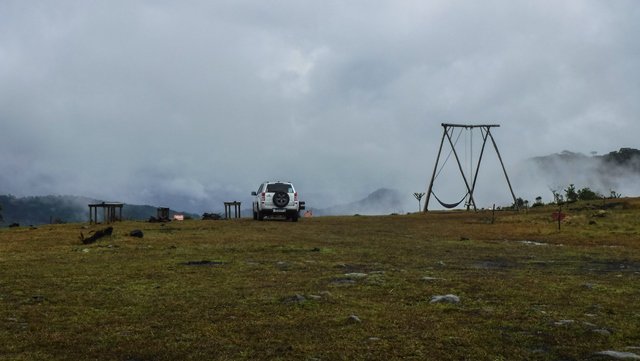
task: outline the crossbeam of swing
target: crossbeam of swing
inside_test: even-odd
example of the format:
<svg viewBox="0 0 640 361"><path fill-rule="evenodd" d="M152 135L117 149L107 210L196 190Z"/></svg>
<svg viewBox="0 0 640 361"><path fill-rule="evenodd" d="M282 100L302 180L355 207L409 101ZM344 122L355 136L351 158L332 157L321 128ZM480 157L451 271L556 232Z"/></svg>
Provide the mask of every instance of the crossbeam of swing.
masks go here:
<svg viewBox="0 0 640 361"><path fill-rule="evenodd" d="M483 125L469 125L457 124L445 123L440 124L444 127L453 127L472 128L484 128L499 127L501 126L497 124Z"/></svg>

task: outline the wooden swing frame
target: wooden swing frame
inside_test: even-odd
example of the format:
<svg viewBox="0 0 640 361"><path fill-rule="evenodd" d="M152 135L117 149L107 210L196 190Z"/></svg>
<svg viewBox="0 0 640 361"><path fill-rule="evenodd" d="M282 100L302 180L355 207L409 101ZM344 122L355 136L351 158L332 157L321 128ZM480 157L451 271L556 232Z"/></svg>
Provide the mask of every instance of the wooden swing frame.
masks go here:
<svg viewBox="0 0 640 361"><path fill-rule="evenodd" d="M433 186L438 172L437 171L445 139L446 138L451 147L454 156L466 187L467 193L463 199L464 200L468 195L469 199L466 205L468 211L472 205L474 211L477 211L474 195L478 174L484 153L485 147L488 139L490 139L496 152L516 208L517 210L518 206L515 195L500 153L494 138L491 132L491 128L501 127L497 124L469 125L442 123L443 133L434 169L428 189L427 196L424 207L424 212L427 212L430 200L432 195L444 206L443 202L439 200L433 192ZM459 157L452 139L453 131L458 128L463 128L467 130L476 128L480 128L483 141L475 172L472 171L473 175L472 183L470 184L465 174ZM454 208L463 201L452 206Z"/></svg>

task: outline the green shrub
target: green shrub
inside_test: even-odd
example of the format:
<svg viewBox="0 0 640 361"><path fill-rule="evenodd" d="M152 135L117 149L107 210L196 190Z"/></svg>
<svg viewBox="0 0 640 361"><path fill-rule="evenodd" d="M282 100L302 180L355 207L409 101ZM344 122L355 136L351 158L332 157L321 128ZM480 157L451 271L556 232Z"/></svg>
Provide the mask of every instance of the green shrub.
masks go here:
<svg viewBox="0 0 640 361"><path fill-rule="evenodd" d="M580 200L586 201L591 200L596 200L602 198L602 195L599 194L593 191L588 187L585 187L577 191L577 198Z"/></svg>
<svg viewBox="0 0 640 361"><path fill-rule="evenodd" d="M579 197L574 184L570 184L568 188L566 189L565 190L565 194L566 200L569 204L570 203L577 201Z"/></svg>

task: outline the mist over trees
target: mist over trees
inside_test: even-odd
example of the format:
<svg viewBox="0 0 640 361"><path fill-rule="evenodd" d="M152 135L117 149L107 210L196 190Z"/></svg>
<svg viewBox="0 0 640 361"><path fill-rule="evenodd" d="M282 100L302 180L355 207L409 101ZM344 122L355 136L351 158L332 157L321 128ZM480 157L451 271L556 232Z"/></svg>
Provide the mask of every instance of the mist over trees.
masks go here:
<svg viewBox="0 0 640 361"><path fill-rule="evenodd" d="M640 194L640 186L637 180L640 175L640 150L629 148L622 149L602 155L587 155L566 151L548 156L532 158L526 163L528 171L518 184L518 202L520 207L525 206L525 202L533 207L542 205L548 201L557 203L599 199L604 197L615 198ZM81 196L41 196L17 197L10 195L0 195L0 222L38 225L49 223L84 222L88 221L88 204L101 201ZM413 206L407 209L406 204L413 204L410 200L411 190L382 189L377 190L361 200L320 209L310 206L316 215L363 214L378 214L401 213L414 209ZM122 218L134 220L146 220L156 215L156 206L124 204ZM199 215L182 213L191 217L199 219ZM529 204L526 198L535 200Z"/></svg>
<svg viewBox="0 0 640 361"><path fill-rule="evenodd" d="M102 202L91 198L76 196L62 196L58 195L40 196L18 197L10 195L0 195L0 209L3 209L3 213L6 223L17 223L25 225L35 225L53 223L69 223L86 222L89 220L88 211L88 204ZM131 220L146 220L157 214L157 207L148 205L135 205L125 204L123 208L123 218ZM184 214L191 217L198 217L198 215ZM101 213L97 215L101 220ZM171 212L172 215L177 212Z"/></svg>
<svg viewBox="0 0 640 361"><path fill-rule="evenodd" d="M519 194L535 188L534 193L525 195L528 197L541 196L546 199L553 195L553 201L557 201L559 196L564 201L568 201L606 197L619 198L623 193L626 197L640 194L640 184L637 180L640 175L640 150L629 148L621 148L603 155L596 155L594 151L590 156L579 153L565 151L550 155L532 158L527 161L520 177L519 187Z"/></svg>

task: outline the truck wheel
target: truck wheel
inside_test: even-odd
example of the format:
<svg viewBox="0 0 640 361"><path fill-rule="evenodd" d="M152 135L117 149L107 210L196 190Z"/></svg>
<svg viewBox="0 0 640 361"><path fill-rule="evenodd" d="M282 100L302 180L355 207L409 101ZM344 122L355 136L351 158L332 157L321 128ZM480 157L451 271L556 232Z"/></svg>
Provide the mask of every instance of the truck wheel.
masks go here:
<svg viewBox="0 0 640 361"><path fill-rule="evenodd" d="M298 222L299 215L300 214L296 213L292 215L291 220L294 222Z"/></svg>
<svg viewBox="0 0 640 361"><path fill-rule="evenodd" d="M284 192L275 192L275 193L272 198L272 201L276 207L281 208L282 208L288 205L290 199L288 194Z"/></svg>
<svg viewBox="0 0 640 361"><path fill-rule="evenodd" d="M253 211L253 220L257 220L258 218L257 212L255 211Z"/></svg>
<svg viewBox="0 0 640 361"><path fill-rule="evenodd" d="M257 220L262 221L264 220L264 215L259 209L257 212Z"/></svg>

